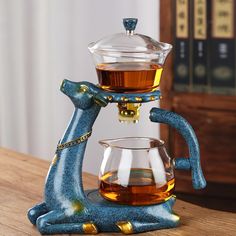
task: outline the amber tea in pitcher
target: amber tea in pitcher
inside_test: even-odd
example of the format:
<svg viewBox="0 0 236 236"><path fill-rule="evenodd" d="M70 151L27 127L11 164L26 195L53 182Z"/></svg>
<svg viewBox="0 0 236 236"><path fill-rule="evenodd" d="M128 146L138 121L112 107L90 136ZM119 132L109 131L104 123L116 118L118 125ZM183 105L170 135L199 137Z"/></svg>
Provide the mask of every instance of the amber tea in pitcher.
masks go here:
<svg viewBox="0 0 236 236"><path fill-rule="evenodd" d="M158 65L144 62L128 62L124 63L120 62L118 63L108 63L98 64L96 67L99 83L102 88L106 90L118 92L128 93L146 92L155 90L159 85L161 75L162 71L162 67Z"/></svg>
<svg viewBox="0 0 236 236"><path fill-rule="evenodd" d="M174 190L175 182L172 159L168 155L164 146L164 142L157 139L142 137L128 137L124 138L105 140L100 141L104 148L104 157L99 176L99 193L106 199L120 204L133 205L147 205L160 203L168 200L171 196Z"/></svg>
<svg viewBox="0 0 236 236"><path fill-rule="evenodd" d="M158 186L155 181L154 177L151 170L147 169L136 168L138 169L131 169L128 186L122 186L119 182L118 174L117 171L107 173L101 177L100 182L100 194L105 198L121 204L134 205L147 205L159 203L167 200L171 197L174 190L175 180L174 178L171 179L162 186Z"/></svg>

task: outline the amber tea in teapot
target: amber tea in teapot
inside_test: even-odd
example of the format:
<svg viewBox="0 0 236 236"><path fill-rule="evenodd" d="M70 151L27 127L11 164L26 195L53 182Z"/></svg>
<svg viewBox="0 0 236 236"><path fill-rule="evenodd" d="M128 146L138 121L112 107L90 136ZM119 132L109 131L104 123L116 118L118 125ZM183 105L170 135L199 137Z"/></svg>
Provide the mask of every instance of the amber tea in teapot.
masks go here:
<svg viewBox="0 0 236 236"><path fill-rule="evenodd" d="M162 67L158 65L145 62L121 62L117 63L109 63L97 64L96 69L100 85L103 89L118 92L129 93L146 92L155 90L159 85L160 80L162 71Z"/></svg>
<svg viewBox="0 0 236 236"><path fill-rule="evenodd" d="M139 34L134 32L137 21L138 20L134 19L134 24L132 28L129 28L129 19L124 20L124 24L126 31L122 33L118 33L107 36L95 42L90 43L88 47L93 57L98 76L99 84L102 89L119 93L142 93L151 92L157 89L159 85L165 60L172 47L170 44L159 42L145 35Z"/></svg>

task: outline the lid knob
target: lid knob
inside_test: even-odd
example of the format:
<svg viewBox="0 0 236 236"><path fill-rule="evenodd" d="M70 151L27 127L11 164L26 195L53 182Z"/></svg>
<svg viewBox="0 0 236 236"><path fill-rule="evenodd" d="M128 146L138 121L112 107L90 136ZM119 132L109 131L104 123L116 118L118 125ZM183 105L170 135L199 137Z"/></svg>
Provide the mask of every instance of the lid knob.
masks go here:
<svg viewBox="0 0 236 236"><path fill-rule="evenodd" d="M123 20L123 24L126 30L127 34L133 34L134 31L136 27L138 20L137 18L124 18Z"/></svg>

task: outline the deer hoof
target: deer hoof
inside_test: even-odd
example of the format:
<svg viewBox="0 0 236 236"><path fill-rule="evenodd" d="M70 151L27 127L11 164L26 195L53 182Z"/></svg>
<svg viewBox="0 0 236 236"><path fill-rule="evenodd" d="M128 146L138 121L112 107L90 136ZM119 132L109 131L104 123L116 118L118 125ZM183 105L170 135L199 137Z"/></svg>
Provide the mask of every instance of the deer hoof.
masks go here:
<svg viewBox="0 0 236 236"><path fill-rule="evenodd" d="M133 232L133 228L132 224L128 221L120 221L116 223L116 224L120 230L123 234L132 234Z"/></svg>
<svg viewBox="0 0 236 236"><path fill-rule="evenodd" d="M86 222L88 223L84 223L82 226L83 230L85 234L98 234L98 230L95 224L91 222Z"/></svg>

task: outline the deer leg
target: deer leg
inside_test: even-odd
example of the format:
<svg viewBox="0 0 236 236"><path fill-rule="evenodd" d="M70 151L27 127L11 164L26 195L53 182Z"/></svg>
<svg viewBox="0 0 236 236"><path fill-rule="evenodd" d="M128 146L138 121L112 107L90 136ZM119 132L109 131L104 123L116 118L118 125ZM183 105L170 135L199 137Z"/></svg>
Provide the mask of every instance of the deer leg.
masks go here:
<svg viewBox="0 0 236 236"><path fill-rule="evenodd" d="M159 218L159 220L157 216L157 219L155 221L151 222L145 222L136 221L132 222L133 228L134 229L133 232L135 233L139 233L143 232L156 230L168 228L173 228L178 226L179 224L179 216L178 216L174 214L170 214L168 217L164 218Z"/></svg>
<svg viewBox="0 0 236 236"><path fill-rule="evenodd" d="M68 219L69 217L70 216L66 216L64 212L55 210L45 214L45 215L40 216L37 220L36 224L38 229L41 234L69 234L73 233L88 234L97 234L98 230L96 226L93 222L87 221L89 222L79 222L67 223L63 223L63 219Z"/></svg>
<svg viewBox="0 0 236 236"><path fill-rule="evenodd" d="M48 212L48 209L45 202L43 202L41 203L36 205L30 209L28 211L28 218L33 225L37 224L36 223L37 218L42 215L43 215Z"/></svg>
<svg viewBox="0 0 236 236"><path fill-rule="evenodd" d="M174 216L176 217L176 219L170 220L166 219L165 222L158 221L156 222L144 222L138 221L120 221L116 223L116 225L123 234L130 234L139 233L156 230L166 228L172 228L177 226L179 222L178 216Z"/></svg>

